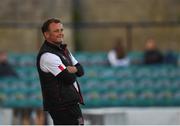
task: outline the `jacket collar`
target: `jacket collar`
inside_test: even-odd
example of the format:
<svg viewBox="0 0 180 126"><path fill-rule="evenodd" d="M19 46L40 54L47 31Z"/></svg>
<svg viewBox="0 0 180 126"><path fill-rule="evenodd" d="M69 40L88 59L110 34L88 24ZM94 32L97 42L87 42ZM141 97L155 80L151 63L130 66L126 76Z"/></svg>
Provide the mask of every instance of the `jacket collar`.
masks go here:
<svg viewBox="0 0 180 126"><path fill-rule="evenodd" d="M66 50L67 46L67 44L62 44L56 45L51 43L46 40L45 41L44 43L49 46L53 48L63 50L63 51Z"/></svg>

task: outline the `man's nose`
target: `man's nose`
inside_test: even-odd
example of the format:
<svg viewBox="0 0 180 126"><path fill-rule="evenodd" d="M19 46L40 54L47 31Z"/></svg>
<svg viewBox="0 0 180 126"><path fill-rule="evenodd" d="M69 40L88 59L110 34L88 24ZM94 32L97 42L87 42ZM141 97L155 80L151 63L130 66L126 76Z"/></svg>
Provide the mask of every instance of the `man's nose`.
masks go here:
<svg viewBox="0 0 180 126"><path fill-rule="evenodd" d="M62 35L62 32L59 32L58 35Z"/></svg>
<svg viewBox="0 0 180 126"><path fill-rule="evenodd" d="M65 34L61 32L61 33L58 34L63 37L64 35Z"/></svg>

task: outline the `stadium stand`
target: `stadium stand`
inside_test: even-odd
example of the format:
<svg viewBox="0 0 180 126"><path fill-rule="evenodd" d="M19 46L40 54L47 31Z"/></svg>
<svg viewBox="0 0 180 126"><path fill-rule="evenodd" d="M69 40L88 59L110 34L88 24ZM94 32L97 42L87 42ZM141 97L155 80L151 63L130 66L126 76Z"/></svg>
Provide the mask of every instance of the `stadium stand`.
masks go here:
<svg viewBox="0 0 180 126"><path fill-rule="evenodd" d="M125 106L132 107L159 106L180 106L180 67L175 65L167 64L158 65L152 66L133 65L128 67L123 67L113 68L109 66L106 57L106 53L97 53L79 52L75 54L78 60L84 65L85 71L85 76L79 79L86 105L82 107L87 108L114 107L121 107ZM9 60L14 66L17 72L18 72L19 78L7 77L9 78L0 78L0 106L6 108L23 107L21 108L29 107L38 108L42 106L42 99L40 86L37 71L35 66L36 54L14 54L9 54ZM142 59L141 54L136 52L128 54L131 58Z"/></svg>

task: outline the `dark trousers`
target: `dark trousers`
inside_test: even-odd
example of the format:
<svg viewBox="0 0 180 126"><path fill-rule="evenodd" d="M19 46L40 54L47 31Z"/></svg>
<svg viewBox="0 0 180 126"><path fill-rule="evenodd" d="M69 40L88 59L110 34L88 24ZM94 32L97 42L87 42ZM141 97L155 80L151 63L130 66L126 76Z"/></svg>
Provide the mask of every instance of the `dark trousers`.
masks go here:
<svg viewBox="0 0 180 126"><path fill-rule="evenodd" d="M82 125L84 124L84 120L83 119L81 110L78 104L76 105L70 106L66 108L61 109L52 111L49 111L49 113L53 120L54 125Z"/></svg>

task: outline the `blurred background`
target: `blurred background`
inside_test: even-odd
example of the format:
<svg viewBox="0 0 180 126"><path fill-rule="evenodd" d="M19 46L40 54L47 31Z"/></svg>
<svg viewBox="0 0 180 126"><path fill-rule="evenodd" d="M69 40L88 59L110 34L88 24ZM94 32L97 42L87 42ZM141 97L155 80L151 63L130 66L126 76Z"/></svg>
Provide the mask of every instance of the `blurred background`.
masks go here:
<svg viewBox="0 0 180 126"><path fill-rule="evenodd" d="M52 121L47 113L42 111L42 98L38 75L35 64L37 52L44 40L40 29L43 22L50 18L57 18L61 20L64 25L65 35L65 41L76 58L84 67L85 71L85 76L78 79L80 83L84 97L86 106L82 106L86 124L100 124L98 125L115 124L162 124L166 125L171 124L180 124L180 36L180 0L98 0L30 0L26 1L20 0L1 0L0 9L0 61L2 61L0 68L0 125L13 124L19 125L22 124L38 124L43 125L48 124L52 124Z"/></svg>

